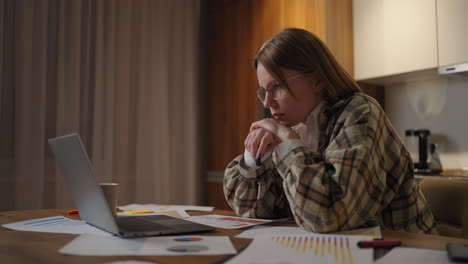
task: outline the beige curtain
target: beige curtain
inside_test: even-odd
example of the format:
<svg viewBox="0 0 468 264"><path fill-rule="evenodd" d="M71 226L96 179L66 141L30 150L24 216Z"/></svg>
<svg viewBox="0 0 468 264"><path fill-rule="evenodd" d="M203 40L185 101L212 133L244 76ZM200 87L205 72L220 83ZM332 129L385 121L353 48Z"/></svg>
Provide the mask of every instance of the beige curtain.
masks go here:
<svg viewBox="0 0 468 264"><path fill-rule="evenodd" d="M59 172L46 139L77 131L81 135L94 166L99 182L119 182L119 205L131 203L200 204L201 175L199 133L200 114L198 100L199 40L200 0L0 0L0 144L0 210L9 210L72 207L71 198Z"/></svg>

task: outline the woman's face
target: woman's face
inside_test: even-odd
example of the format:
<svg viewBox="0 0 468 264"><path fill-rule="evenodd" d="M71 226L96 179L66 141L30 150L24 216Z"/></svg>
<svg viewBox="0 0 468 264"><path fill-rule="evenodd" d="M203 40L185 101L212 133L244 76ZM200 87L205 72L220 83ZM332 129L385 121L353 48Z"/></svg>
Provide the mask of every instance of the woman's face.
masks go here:
<svg viewBox="0 0 468 264"><path fill-rule="evenodd" d="M319 78L316 74L312 73L300 75L300 72L288 69L281 69L286 79L291 78L291 79L287 81L289 86L295 95L295 98L287 92L285 88L281 87L284 90L278 98L274 99L268 91L263 104L264 108L269 108L275 120L284 125L290 127L302 122L303 124L310 113L322 100L321 92L322 86L317 84L319 83ZM277 82L260 62L257 67L257 76L260 88L271 87L272 83Z"/></svg>

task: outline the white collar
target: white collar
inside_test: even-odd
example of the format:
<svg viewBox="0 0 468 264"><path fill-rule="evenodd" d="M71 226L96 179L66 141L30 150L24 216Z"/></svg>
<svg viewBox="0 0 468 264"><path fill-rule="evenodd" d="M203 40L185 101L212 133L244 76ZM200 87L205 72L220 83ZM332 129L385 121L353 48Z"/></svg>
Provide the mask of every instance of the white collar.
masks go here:
<svg viewBox="0 0 468 264"><path fill-rule="evenodd" d="M320 131L319 130L319 117L324 107L324 101L321 101L311 112L306 119L305 123L300 123L293 128L300 136L302 141L309 147L313 150L317 152L318 144L318 139Z"/></svg>
<svg viewBox="0 0 468 264"><path fill-rule="evenodd" d="M318 119L321 112L325 104L324 105L324 101L321 101L311 112L308 116L305 124L307 128L309 128L314 125L316 125L318 128Z"/></svg>

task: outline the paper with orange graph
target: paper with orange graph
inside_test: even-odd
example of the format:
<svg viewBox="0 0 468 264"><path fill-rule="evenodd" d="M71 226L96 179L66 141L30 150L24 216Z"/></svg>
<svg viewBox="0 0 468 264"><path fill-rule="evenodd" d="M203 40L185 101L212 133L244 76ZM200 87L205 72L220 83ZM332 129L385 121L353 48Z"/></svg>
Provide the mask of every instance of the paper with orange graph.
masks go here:
<svg viewBox="0 0 468 264"><path fill-rule="evenodd" d="M357 246L357 242L363 240L368 240L369 236L357 236L314 234L309 235L287 234L273 234L266 236L255 237L251 244L241 253L237 256L233 258L227 263L231 264L242 263L322 263L345 264L360 264L373 263L373 253L372 249L361 249Z"/></svg>

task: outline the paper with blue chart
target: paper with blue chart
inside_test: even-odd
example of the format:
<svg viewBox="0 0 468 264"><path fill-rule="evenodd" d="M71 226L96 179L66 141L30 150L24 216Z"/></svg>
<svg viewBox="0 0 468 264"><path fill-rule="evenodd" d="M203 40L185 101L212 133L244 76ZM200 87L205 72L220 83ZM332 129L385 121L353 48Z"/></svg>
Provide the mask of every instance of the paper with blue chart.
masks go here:
<svg viewBox="0 0 468 264"><path fill-rule="evenodd" d="M228 236L175 236L151 237L124 239L117 237L105 237L85 234L76 238L58 251L62 254L88 256L121 256L130 255L134 256L143 255L173 256L188 255L221 255L234 254L237 252L233 246Z"/></svg>
<svg viewBox="0 0 468 264"><path fill-rule="evenodd" d="M83 234L87 233L92 234L103 236L113 236L111 234L88 224L84 221L70 219L62 216L51 216L53 217L48 217L17 222L2 225L3 227L15 230L24 231L37 232L60 233L79 234Z"/></svg>

